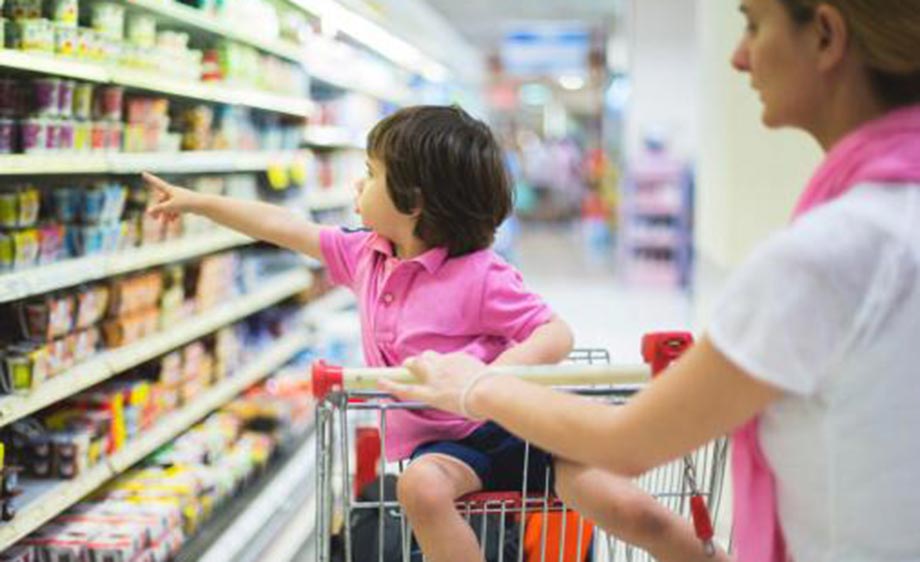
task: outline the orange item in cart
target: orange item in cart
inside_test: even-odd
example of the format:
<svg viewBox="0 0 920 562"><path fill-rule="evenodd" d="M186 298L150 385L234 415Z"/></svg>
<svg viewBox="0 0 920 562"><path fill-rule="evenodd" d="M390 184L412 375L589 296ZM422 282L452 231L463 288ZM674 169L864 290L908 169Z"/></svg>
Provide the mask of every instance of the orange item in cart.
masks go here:
<svg viewBox="0 0 920 562"><path fill-rule="evenodd" d="M562 562L582 562L586 560L594 529L593 523L583 518L577 513L573 511L568 511L564 513L557 512L529 514L527 520L523 546L524 550L524 560L528 562L537 562L543 559L541 555L541 545L548 560L558 560ZM581 548L579 552L579 522L581 522ZM546 525L545 546L543 542L543 529ZM559 557L560 549L563 550L563 557ZM565 532L563 539L563 528Z"/></svg>

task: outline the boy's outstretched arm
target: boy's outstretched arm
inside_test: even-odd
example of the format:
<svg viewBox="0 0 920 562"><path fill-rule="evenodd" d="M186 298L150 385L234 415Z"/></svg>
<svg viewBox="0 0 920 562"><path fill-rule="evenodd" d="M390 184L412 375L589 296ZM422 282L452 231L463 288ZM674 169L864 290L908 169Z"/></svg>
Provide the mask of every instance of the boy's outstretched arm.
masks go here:
<svg viewBox="0 0 920 562"><path fill-rule="evenodd" d="M554 315L551 320L535 329L528 338L499 355L491 364L496 365L529 365L558 363L567 357L574 345L574 340L572 332L568 325L559 317Z"/></svg>
<svg viewBox="0 0 920 562"><path fill-rule="evenodd" d="M203 216L217 223L256 239L268 242L321 260L320 237L321 226L308 220L285 208L267 203L199 193L173 185L151 174L143 173L143 179L147 187L152 191L155 202L147 211L154 217L173 220L183 213L189 212Z"/></svg>

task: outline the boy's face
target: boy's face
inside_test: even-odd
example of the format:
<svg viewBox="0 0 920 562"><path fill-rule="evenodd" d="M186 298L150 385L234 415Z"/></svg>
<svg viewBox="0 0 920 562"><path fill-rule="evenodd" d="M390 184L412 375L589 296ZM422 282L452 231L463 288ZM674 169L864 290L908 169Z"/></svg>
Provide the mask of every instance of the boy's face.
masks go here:
<svg viewBox="0 0 920 562"><path fill-rule="evenodd" d="M386 171L382 162L374 158L369 158L367 164L367 176L357 182L356 187L357 192L355 204L355 210L361 216L363 225L391 241L403 242L407 236L412 236L417 220L417 213L409 214L404 214L397 209L386 188Z"/></svg>

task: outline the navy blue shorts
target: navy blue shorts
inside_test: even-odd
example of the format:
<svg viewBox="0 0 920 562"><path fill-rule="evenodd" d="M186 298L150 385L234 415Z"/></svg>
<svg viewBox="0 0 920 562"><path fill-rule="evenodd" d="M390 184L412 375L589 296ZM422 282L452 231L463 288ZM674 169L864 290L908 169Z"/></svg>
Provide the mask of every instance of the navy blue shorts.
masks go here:
<svg viewBox="0 0 920 562"><path fill-rule="evenodd" d="M440 441L423 444L416 448L411 457L414 460L426 454L442 454L456 459L467 465L476 473L483 485L483 491L520 491L523 486L525 442L494 423L488 422L460 441ZM528 456L527 491L534 492L554 491L554 480L552 472L553 455L531 445ZM547 488L547 474L549 478Z"/></svg>

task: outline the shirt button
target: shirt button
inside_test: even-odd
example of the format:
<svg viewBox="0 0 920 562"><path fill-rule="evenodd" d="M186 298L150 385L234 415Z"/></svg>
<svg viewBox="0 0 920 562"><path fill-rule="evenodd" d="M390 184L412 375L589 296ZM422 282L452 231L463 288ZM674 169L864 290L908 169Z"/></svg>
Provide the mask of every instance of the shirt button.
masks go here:
<svg viewBox="0 0 920 562"><path fill-rule="evenodd" d="M393 303L394 297L392 293L385 293L383 296L383 300L385 304L389 304Z"/></svg>

